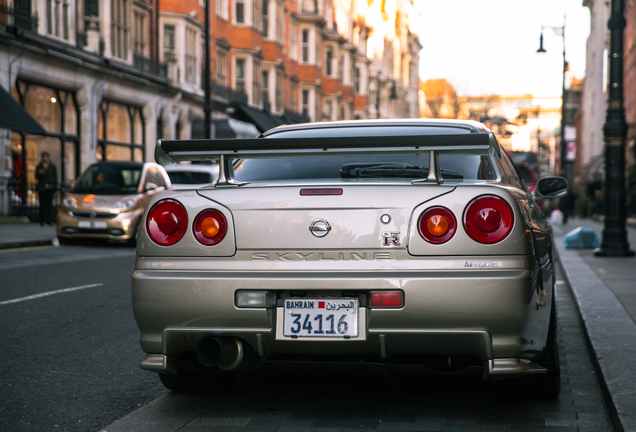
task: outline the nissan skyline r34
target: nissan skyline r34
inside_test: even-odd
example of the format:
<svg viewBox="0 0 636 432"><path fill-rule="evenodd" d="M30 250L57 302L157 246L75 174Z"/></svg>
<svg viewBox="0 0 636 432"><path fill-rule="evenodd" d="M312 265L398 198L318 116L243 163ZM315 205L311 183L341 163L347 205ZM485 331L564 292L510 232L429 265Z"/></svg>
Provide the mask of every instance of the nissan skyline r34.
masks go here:
<svg viewBox="0 0 636 432"><path fill-rule="evenodd" d="M165 386L176 391L227 387L238 374L256 370L290 370L299 373L323 370L391 374L462 374L476 376L536 397L557 397L560 387L556 326L554 253L550 228L533 197L558 198L567 195L567 181L558 177L540 178L533 193L528 191L492 132L478 122L413 119L331 122L276 127L254 139L159 141L154 158L164 166L177 161L216 160L220 176L211 185L184 190L167 190L152 196L141 220L132 290L134 314L141 333L140 344L146 355L140 367L158 374Z"/></svg>

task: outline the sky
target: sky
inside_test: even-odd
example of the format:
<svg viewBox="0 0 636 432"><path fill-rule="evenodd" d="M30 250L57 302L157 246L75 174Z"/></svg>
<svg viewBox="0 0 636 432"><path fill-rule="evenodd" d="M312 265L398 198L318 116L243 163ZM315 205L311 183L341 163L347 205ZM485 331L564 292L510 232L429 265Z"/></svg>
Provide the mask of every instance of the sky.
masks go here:
<svg viewBox="0 0 636 432"><path fill-rule="evenodd" d="M415 5L420 11L421 24L418 31L423 48L420 52L419 74L422 80L445 78L451 83L459 95L470 96L531 94L537 97L560 97L562 92L563 68L563 38L559 32L565 22L565 41L566 57L572 74L578 78L585 76L586 44L590 29L590 9L582 6L582 0L416 0ZM542 26L546 53L537 53ZM558 27L559 33L555 33L552 27Z"/></svg>

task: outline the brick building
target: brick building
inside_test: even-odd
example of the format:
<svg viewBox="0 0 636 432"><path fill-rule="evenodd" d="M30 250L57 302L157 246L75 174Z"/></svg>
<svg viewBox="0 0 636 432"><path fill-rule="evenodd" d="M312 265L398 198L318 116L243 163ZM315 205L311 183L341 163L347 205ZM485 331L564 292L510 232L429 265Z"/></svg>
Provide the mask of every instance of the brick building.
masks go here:
<svg viewBox="0 0 636 432"><path fill-rule="evenodd" d="M152 160L157 139L185 139L203 136L209 126L218 138L252 136L277 125L296 122L367 118L418 117L418 54L421 47L415 32L417 17L411 0L82 0L0 0L0 155L0 179L13 177L23 185L33 184L36 161L43 150L49 151L60 172L61 183L72 181L95 160ZM205 59L210 58L211 125L205 125ZM25 201L32 199L26 187L16 193ZM205 56L205 31L209 31L209 56ZM210 12L208 21L205 16L206 4Z"/></svg>

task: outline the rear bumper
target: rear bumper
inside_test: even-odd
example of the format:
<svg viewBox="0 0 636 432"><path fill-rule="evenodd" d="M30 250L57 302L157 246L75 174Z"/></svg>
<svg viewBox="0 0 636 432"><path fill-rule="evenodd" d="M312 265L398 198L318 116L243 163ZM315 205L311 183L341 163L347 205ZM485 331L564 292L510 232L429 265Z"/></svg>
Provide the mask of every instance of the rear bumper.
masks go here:
<svg viewBox="0 0 636 432"><path fill-rule="evenodd" d="M148 355L140 367L160 373L174 370L172 362L184 353L195 352L200 339L209 335L238 338L265 362L289 357L349 356L384 365L396 364L422 356L469 356L479 361L488 376L540 372L545 370L532 362L545 345L552 293L546 293L547 301L540 305L530 257L489 257L504 264L499 268L464 268L465 259L453 257L445 260L413 259L382 271L299 271L291 272L269 271L204 271L205 263L190 259L175 260L164 264L150 259L139 259L133 278L133 309L141 334L141 347ZM360 337L348 339L289 338L282 335L282 307L251 309L235 307L236 290L268 290L283 299L291 291L305 293L307 297L349 294L362 295L369 290L400 289L404 294L404 307L397 309L375 309L360 307Z"/></svg>

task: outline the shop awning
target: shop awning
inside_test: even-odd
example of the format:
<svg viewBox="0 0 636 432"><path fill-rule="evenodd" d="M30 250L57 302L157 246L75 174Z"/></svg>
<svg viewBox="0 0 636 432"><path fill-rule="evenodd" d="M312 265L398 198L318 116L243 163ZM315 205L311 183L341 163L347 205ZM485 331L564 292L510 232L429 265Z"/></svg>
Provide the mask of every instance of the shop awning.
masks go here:
<svg viewBox="0 0 636 432"><path fill-rule="evenodd" d="M28 134L34 134L38 135L46 133L45 129L15 100L7 90L0 86L0 129L6 129L17 132Z"/></svg>
<svg viewBox="0 0 636 432"><path fill-rule="evenodd" d="M253 108L243 103L239 103L235 105L237 110L237 114L243 117L247 121L253 123L260 132L264 132L279 125L287 123L283 119L268 112Z"/></svg>

